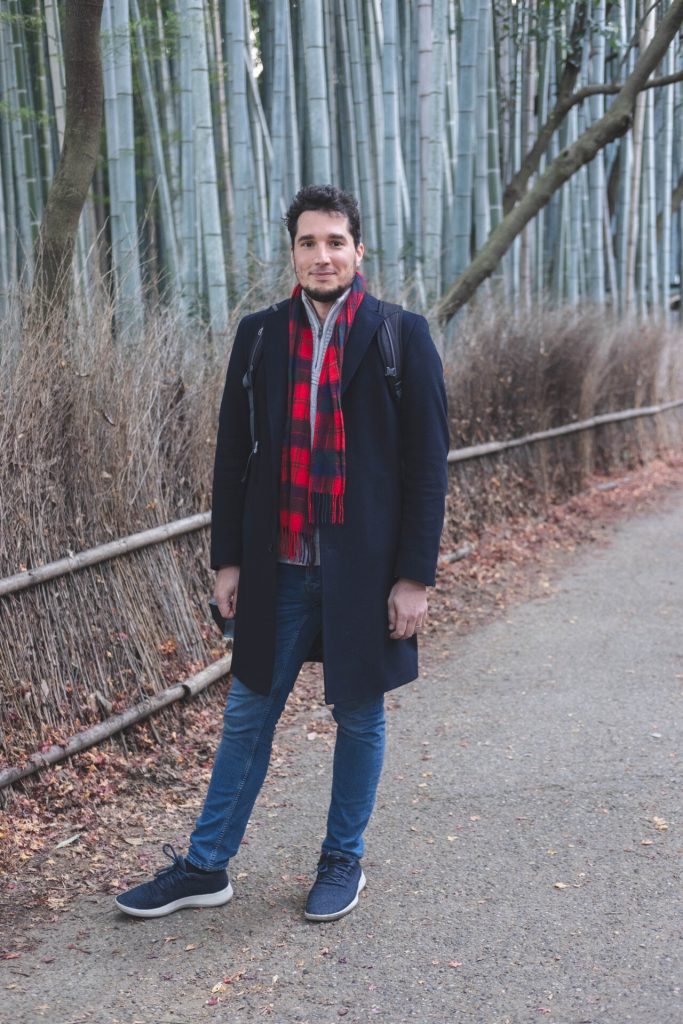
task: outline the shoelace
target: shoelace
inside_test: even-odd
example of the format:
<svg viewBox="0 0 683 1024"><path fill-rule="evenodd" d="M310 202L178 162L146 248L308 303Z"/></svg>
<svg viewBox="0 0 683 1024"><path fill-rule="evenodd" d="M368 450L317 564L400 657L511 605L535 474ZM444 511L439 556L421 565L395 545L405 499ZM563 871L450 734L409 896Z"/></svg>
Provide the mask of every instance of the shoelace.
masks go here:
<svg viewBox="0 0 683 1024"><path fill-rule="evenodd" d="M349 879L355 868L355 862L340 858L325 857L320 859L317 870L318 874L318 879L324 878L326 883L344 885Z"/></svg>
<svg viewBox="0 0 683 1024"><path fill-rule="evenodd" d="M184 870L184 860L175 850L171 844L164 844L162 848L162 852L171 862L169 865L158 870L155 874L155 882L164 879L176 870Z"/></svg>

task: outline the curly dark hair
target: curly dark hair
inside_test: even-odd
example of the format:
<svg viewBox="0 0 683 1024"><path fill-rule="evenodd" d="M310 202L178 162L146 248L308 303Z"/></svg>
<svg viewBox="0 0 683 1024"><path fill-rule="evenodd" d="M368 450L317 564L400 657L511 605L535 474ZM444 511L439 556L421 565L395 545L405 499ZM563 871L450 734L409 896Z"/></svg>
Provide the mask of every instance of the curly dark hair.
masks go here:
<svg viewBox="0 0 683 1024"><path fill-rule="evenodd" d="M361 229L360 214L357 200L352 194L343 191L331 185L308 185L299 190L290 204L284 219L293 246L299 217L304 211L323 211L342 214L347 218L350 234L351 232L356 249L361 242Z"/></svg>

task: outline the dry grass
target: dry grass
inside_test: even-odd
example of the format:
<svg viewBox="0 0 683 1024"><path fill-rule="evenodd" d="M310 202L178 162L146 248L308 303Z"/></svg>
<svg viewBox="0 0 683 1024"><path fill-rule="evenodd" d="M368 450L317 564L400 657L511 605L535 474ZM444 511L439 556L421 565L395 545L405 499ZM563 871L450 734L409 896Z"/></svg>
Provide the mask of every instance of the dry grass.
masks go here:
<svg viewBox="0 0 683 1024"><path fill-rule="evenodd" d="M0 326L0 577L209 507L215 426L227 352L215 350L198 327L161 312L150 318L144 336L134 349L113 343L111 317L105 311L90 324L71 322L66 347L20 334L16 326ZM205 664L217 652L204 604L211 587L206 530L3 599L0 604L0 765L21 763L29 753L132 703ZM512 320L508 312L490 309L463 319L457 346L446 361L455 446L510 437L614 409L649 404L682 394L679 339L661 329L609 321L601 311L544 310ZM587 474L641 463L680 441L680 419L673 415L612 427L453 468L447 537L458 541L502 517L541 508L550 500L577 491ZM244 306L257 309L261 297L251 295Z"/></svg>
<svg viewBox="0 0 683 1024"><path fill-rule="evenodd" d="M657 325L615 319L599 308L547 308L513 316L506 310L493 306L472 311L462 322L457 341L445 359L451 418L451 443L454 448L516 437L614 411L656 404L671 398L683 397L683 336ZM448 525L452 540L481 531L488 523L534 510L541 512L549 503L577 492L591 474L616 472L647 462L656 455L680 444L683 414L674 412L655 417L606 426L453 466Z"/></svg>
<svg viewBox="0 0 683 1024"><path fill-rule="evenodd" d="M209 508L216 410L226 353L211 352L202 334L164 315L154 317L135 352L113 344L110 318L99 316L94 329L72 323L66 348L40 338L26 338L18 355L3 344L0 365L0 504L4 513L0 546L0 576L6 576L120 536ZM4 757L14 763L24 754L162 687L196 663L204 663L210 654L203 605L210 586L205 531L3 599L0 656Z"/></svg>

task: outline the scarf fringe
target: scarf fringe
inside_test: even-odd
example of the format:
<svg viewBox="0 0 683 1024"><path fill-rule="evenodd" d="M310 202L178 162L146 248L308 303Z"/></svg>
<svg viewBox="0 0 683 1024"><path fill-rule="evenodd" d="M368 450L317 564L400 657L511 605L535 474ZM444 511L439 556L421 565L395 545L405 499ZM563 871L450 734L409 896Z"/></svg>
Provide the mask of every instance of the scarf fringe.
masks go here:
<svg viewBox="0 0 683 1024"><path fill-rule="evenodd" d="M301 533L295 533L287 529L280 529L279 547L280 555L297 564L306 565L312 565L315 560L315 548L312 536Z"/></svg>
<svg viewBox="0 0 683 1024"><path fill-rule="evenodd" d="M333 494L309 491L308 502L308 508L309 522L316 524L342 524L344 520L344 494Z"/></svg>

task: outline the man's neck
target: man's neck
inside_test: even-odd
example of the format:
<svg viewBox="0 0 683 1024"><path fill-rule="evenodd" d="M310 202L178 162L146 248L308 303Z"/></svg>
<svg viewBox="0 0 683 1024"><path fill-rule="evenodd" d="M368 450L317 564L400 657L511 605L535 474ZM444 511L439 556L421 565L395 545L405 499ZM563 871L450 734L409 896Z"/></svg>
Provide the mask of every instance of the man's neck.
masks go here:
<svg viewBox="0 0 683 1024"><path fill-rule="evenodd" d="M309 299L310 302L314 310L321 325L325 322L327 316L334 303L332 302L326 303L313 299Z"/></svg>
<svg viewBox="0 0 683 1024"><path fill-rule="evenodd" d="M308 310L312 309L322 329L330 312L336 307L337 309L343 304L351 289L349 287L343 294L331 302L326 302L314 299L309 296L307 292L302 292Z"/></svg>

